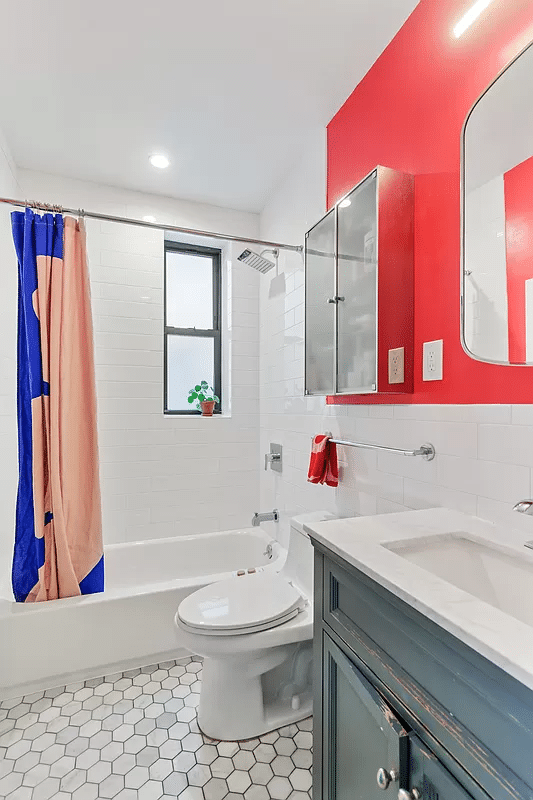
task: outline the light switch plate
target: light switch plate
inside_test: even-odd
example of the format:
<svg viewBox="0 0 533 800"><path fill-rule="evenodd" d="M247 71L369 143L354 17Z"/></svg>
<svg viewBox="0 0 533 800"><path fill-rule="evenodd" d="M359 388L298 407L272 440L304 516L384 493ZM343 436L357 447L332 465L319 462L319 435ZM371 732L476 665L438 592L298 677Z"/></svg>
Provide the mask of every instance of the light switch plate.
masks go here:
<svg viewBox="0 0 533 800"><path fill-rule="evenodd" d="M443 339L423 343L423 381L443 380Z"/></svg>
<svg viewBox="0 0 533 800"><path fill-rule="evenodd" d="M404 382L404 347L392 349L388 350L388 378L389 384L400 384Z"/></svg>

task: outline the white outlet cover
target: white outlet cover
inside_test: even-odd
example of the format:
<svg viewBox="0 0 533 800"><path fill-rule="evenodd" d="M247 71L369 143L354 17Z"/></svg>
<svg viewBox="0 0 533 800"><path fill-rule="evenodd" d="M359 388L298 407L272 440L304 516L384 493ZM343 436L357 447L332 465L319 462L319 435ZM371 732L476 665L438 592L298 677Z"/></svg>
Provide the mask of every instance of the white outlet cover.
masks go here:
<svg viewBox="0 0 533 800"><path fill-rule="evenodd" d="M388 378L389 384L400 384L404 382L404 347L392 349L388 350Z"/></svg>
<svg viewBox="0 0 533 800"><path fill-rule="evenodd" d="M443 339L423 343L423 381L443 380Z"/></svg>

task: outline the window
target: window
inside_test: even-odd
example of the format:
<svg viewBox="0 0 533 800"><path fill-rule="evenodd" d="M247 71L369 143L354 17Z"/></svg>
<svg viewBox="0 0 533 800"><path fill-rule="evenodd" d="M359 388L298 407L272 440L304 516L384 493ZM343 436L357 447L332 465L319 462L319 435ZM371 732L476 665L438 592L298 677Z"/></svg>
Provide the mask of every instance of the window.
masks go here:
<svg viewBox="0 0 533 800"><path fill-rule="evenodd" d="M164 413L196 414L195 406L188 403L188 391L203 380L207 381L221 400L221 342L220 319L221 297L221 251L216 249L165 241L164 349ZM220 413L221 402L215 406L215 413Z"/></svg>

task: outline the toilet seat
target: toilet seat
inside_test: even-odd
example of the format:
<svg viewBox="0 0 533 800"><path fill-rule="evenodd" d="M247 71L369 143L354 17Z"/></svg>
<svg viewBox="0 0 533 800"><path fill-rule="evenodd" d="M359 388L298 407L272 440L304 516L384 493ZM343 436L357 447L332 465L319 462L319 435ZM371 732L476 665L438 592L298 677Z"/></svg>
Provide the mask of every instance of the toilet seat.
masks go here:
<svg viewBox="0 0 533 800"><path fill-rule="evenodd" d="M232 635L258 632L281 625L296 616L306 606L306 600L289 582L278 574L266 573L255 573L225 580L206 586L191 594L180 603L177 616L181 628L191 632L208 635Z"/></svg>

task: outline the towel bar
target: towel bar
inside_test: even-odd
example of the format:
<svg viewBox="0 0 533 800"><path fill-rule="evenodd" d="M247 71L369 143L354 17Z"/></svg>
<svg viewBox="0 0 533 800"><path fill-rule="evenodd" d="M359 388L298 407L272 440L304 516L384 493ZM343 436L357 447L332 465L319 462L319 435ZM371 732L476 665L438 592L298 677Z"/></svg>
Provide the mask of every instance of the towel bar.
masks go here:
<svg viewBox="0 0 533 800"><path fill-rule="evenodd" d="M436 454L434 446L430 443L422 444L417 450L407 450L378 445L370 443L352 441L332 438L330 434L325 434L330 437L330 441L338 445L356 447L364 449L372 449L401 454L405 456L422 456L425 460L429 461L433 460Z"/></svg>

